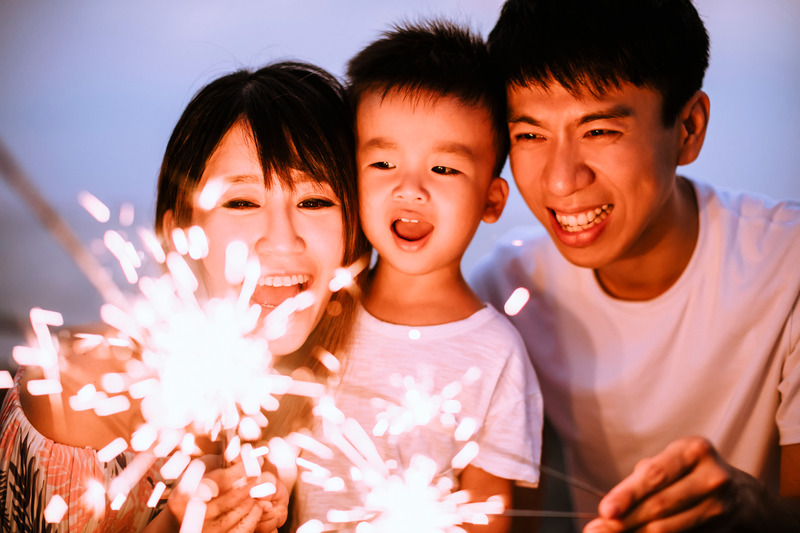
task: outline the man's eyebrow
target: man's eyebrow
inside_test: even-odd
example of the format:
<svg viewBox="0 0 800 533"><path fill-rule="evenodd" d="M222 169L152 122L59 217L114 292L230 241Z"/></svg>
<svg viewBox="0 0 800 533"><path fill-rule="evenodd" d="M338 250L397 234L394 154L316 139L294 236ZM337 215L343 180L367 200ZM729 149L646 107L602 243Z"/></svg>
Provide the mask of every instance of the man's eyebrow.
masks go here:
<svg viewBox="0 0 800 533"><path fill-rule="evenodd" d="M633 116L635 113L633 109L626 105L618 105L606 109L584 115L577 121L577 125L582 125L599 120L624 118ZM522 123L537 127L543 127L543 124L537 119L528 115L509 115L508 122L510 124Z"/></svg>
<svg viewBox="0 0 800 533"><path fill-rule="evenodd" d="M585 115L578 120L578 125L583 125L593 121L609 119L616 119L630 117L635 114L633 109L626 105L617 105L610 108Z"/></svg>

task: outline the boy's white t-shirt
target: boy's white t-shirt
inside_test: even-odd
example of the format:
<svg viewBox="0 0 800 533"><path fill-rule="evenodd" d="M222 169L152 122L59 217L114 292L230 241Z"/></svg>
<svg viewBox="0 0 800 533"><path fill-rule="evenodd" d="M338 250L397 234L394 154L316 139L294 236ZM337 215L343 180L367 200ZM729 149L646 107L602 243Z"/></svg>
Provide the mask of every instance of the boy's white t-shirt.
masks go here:
<svg viewBox="0 0 800 533"><path fill-rule="evenodd" d="M470 463L498 477L534 486L538 483L543 413L541 395L536 377L518 333L507 319L489 305L465 319L442 325L413 327L382 322L361 308L342 378L334 393L335 405L346 416L358 422L374 444L382 461L399 465L392 473L402 473L416 453L434 460L436 464L434 483L446 477L457 491L460 469L452 468L451 461L466 445L454 437L454 428L442 423L437 414L428 425L413 426L399 416L401 405L439 405L429 399L443 393L461 404L454 417L458 423L469 417L476 422L477 430L471 439L479 444L479 453ZM336 455L328 460L307 452L302 457L345 481L347 489L343 491L326 491L321 487L301 481L298 486L299 525L313 518L325 522L329 509L350 510L362 505L370 488L363 483L351 479L352 462L329 443ZM372 436L373 431L380 418L407 430L395 435ZM322 442L328 442L324 433L332 424L320 421L313 429L313 436ZM478 378L472 381L473 367L481 370Z"/></svg>
<svg viewBox="0 0 800 533"><path fill-rule="evenodd" d="M681 278L663 294L649 301L625 301L612 298L600 288L592 270L567 263L541 227L512 232L472 272L470 282L478 294L500 308L514 290L524 286L530 293L529 303L512 320L523 336L541 385L548 414L564 444L569 474L605 492L632 472L637 460L654 455L675 439L696 435L708 437L726 461L760 479L777 493L780 454L778 446L800 443L800 203L774 203L753 196L717 191L707 185L695 183L700 213L699 239L693 255ZM596 512L599 497L575 488L573 498L579 511Z"/></svg>

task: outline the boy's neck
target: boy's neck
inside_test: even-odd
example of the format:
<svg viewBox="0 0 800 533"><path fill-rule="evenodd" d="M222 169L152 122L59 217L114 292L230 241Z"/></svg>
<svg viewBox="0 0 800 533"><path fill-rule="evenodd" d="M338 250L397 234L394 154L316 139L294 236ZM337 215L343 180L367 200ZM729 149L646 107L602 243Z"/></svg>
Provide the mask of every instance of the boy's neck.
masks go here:
<svg viewBox="0 0 800 533"><path fill-rule="evenodd" d="M485 306L471 289L458 268L451 270L419 275L410 275L397 271L379 258L377 264L369 274L362 301L363 305L368 312L380 320L391 323L413 326L422 326L443 324L465 319Z"/></svg>

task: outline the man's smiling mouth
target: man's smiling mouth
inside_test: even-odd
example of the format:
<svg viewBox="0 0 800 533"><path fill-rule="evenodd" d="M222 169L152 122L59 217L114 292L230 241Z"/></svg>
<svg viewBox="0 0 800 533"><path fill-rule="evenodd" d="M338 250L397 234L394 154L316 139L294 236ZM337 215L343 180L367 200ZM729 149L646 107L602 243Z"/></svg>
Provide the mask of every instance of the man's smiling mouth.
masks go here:
<svg viewBox="0 0 800 533"><path fill-rule="evenodd" d="M553 211L556 220L562 229L572 233L586 230L602 222L614 209L614 204L605 204L605 205L580 213L563 214Z"/></svg>

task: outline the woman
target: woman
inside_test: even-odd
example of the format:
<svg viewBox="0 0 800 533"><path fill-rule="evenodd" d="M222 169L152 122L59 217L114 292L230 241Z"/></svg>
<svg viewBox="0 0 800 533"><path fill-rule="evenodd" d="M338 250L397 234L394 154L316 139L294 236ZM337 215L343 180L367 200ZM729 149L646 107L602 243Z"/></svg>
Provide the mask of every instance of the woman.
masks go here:
<svg viewBox="0 0 800 533"><path fill-rule="evenodd" d="M285 334L269 343L270 351L282 357L285 372L308 366L319 380L325 377L324 367L311 354L319 346L337 354L348 340L356 302L346 290L332 294L327 285L337 267L354 263L369 249L358 227L357 202L350 114L339 83L326 72L307 64L286 62L269 65L255 72L239 71L219 78L202 89L188 105L175 128L166 149L158 185L155 231L167 242L175 228L201 227L207 236L209 252L196 266L207 297L222 297L241 288L227 283L224 270L227 245L235 240L246 243L250 257L258 258L261 273L250 302L262 306L262 321L281 301L302 291L313 294L312 304L291 316ZM25 384L40 375L39 367L26 367L4 403L0 449L0 525L2 530L73 531L140 531L152 517L144 502L147 486L134 489L120 511L108 508L99 519L80 502L81 490L61 483L66 475L82 486L87 479L108 479L117 474L127 459L125 453L110 463L99 463L95 453L118 436L128 439L142 420L136 409L99 418L90 411L65 411L65 424L52 415L49 397L29 395ZM205 530L271 531L286 519L285 493L270 502L254 500L240 483L240 464L207 473L220 492L207 503ZM85 357L70 342L64 351L70 371L64 378L64 404L84 384L98 382L103 373L119 370L119 358L102 356L115 349L106 346L98 356ZM147 528L154 531L176 530L186 508L186 498L174 491L166 508ZM302 421L303 405L293 405L287 396L268 429L283 434ZM54 493L64 498L70 509L58 525L45 524L41 512ZM200 193L211 183L221 191L210 205L199 203ZM145 485L158 477L155 467L138 485Z"/></svg>

